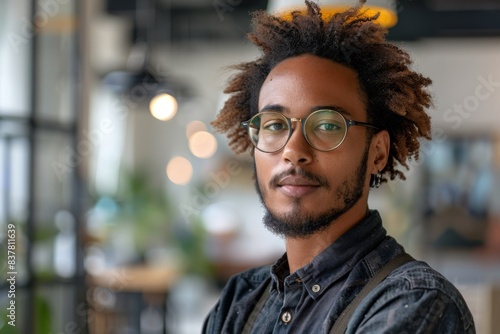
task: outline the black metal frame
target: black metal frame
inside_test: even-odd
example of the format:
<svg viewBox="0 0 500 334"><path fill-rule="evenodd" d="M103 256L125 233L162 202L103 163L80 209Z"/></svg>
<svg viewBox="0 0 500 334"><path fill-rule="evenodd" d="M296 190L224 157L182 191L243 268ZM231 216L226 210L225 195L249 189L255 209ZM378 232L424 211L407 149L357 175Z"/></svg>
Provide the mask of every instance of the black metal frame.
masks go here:
<svg viewBox="0 0 500 334"><path fill-rule="evenodd" d="M76 220L75 233L76 244L73 255L76 263L75 274L69 279L62 279L56 278L42 281L36 277L33 267L33 246L36 232L35 215L37 208L36 197L36 163L40 145L36 141L36 135L42 131L52 133L63 133L69 135L71 139L71 147L76 148L78 141L78 131L80 127L78 115L83 115L83 106L84 92L82 88L82 68L83 64L82 51L82 38L85 31L83 27L85 20L80 13L84 13L84 3L80 0L74 0L74 16L78 17L73 39L71 62L73 98L72 106L75 117L71 124L64 124L53 121L38 120L39 108L38 104L40 74L39 54L40 40L38 34L34 33L31 37L29 61L30 71L30 84L28 88L30 97L29 112L27 116L0 116L0 122L13 122L20 125L26 133L3 136L6 146L4 164L6 181L11 179L10 161L12 140L26 137L28 144L28 180L27 217L25 223L25 237L27 241L26 259L25 257L27 279L25 284L18 283L16 287L17 294L24 295L22 308L24 312L17 314L17 322L21 324L25 334L38 333L34 319L36 318L35 301L36 289L57 286L70 286L74 294L71 299L73 305L68 305L66 309L71 310L71 318L65 319L60 330L65 330L65 324L71 323L73 328L80 329L79 333L88 333L87 322L87 309L85 275L83 263L83 247L81 233L84 229L83 222L85 189L79 171L72 172L71 187L71 211ZM10 204L10 190L8 187L4 202L7 223L11 220ZM35 18L37 13L39 0L31 0L30 18ZM1 293L5 293L5 282L1 282Z"/></svg>

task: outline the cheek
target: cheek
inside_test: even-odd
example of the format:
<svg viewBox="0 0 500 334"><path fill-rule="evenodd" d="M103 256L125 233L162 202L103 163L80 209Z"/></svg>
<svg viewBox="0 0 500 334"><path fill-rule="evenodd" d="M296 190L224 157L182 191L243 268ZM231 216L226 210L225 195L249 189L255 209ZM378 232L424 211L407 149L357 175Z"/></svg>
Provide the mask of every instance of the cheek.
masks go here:
<svg viewBox="0 0 500 334"><path fill-rule="evenodd" d="M278 161L274 157L273 155L266 153L256 152L254 157L255 161L256 174L257 180L261 187L267 188L272 177L274 168L278 165Z"/></svg>
<svg viewBox="0 0 500 334"><path fill-rule="evenodd" d="M326 178L332 187L337 187L348 179L351 179L358 167L361 159L357 154L353 154L352 152L336 150L336 151L330 153L328 157L316 160L316 165L314 171Z"/></svg>
<svg viewBox="0 0 500 334"><path fill-rule="evenodd" d="M261 183L267 178L267 174L269 173L269 164L266 160L261 157L261 153L259 152L260 153L256 153L254 157L255 161L256 176L258 181Z"/></svg>

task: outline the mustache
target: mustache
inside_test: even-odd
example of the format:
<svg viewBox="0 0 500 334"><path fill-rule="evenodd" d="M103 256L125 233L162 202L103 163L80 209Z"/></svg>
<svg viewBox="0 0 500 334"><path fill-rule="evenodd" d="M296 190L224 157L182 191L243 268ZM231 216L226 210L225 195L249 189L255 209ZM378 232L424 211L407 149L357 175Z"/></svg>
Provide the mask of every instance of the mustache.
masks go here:
<svg viewBox="0 0 500 334"><path fill-rule="evenodd" d="M274 188L278 187L280 181L284 178L288 176L300 176L312 182L319 184L319 187L330 188L330 184L328 183L327 179L319 175L312 173L301 168L293 167L289 169L279 173L273 176L269 182L270 188Z"/></svg>

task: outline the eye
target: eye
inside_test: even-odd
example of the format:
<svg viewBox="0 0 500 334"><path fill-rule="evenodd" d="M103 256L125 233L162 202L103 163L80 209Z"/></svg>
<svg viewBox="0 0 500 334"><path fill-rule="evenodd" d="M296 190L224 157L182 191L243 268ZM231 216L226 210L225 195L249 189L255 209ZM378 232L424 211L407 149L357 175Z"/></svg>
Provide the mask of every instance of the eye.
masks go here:
<svg viewBox="0 0 500 334"><path fill-rule="evenodd" d="M341 129L341 126L338 125L334 123L328 122L324 122L317 124L315 127L315 131L319 131L328 132L337 131Z"/></svg>
<svg viewBox="0 0 500 334"><path fill-rule="evenodd" d="M265 123L262 129L272 132L282 131L287 129L287 125L283 120L277 119L273 119L275 120L270 120Z"/></svg>

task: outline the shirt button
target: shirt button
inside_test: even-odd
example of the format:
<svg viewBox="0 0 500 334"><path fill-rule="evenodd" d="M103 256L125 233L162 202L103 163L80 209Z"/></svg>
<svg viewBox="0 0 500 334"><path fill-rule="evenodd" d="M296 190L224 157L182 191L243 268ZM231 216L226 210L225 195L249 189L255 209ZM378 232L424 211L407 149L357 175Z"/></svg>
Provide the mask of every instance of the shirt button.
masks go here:
<svg viewBox="0 0 500 334"><path fill-rule="evenodd" d="M285 323L289 323L291 321L292 317L290 312L287 311L285 312L281 315L281 320Z"/></svg>
<svg viewBox="0 0 500 334"><path fill-rule="evenodd" d="M316 284L312 286L312 291L316 293L320 291L321 289L320 285Z"/></svg>

